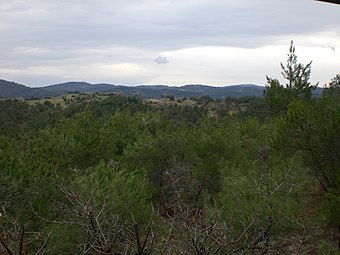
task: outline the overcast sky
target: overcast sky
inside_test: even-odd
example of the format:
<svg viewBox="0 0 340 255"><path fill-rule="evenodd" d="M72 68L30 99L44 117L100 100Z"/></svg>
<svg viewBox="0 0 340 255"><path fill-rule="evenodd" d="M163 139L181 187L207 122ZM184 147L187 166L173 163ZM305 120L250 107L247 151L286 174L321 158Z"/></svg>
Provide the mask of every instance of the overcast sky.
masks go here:
<svg viewBox="0 0 340 255"><path fill-rule="evenodd" d="M71 81L86 81L92 83L106 83L131 85L144 84L163 84L174 85L193 84L224 85L250 83L262 85L266 84L266 75L281 79L280 62L285 62L290 42L294 40L298 61L306 64L312 59L312 81L325 84L340 71L340 5L329 4L310 0L0 0L0 78L17 82L33 87Z"/></svg>

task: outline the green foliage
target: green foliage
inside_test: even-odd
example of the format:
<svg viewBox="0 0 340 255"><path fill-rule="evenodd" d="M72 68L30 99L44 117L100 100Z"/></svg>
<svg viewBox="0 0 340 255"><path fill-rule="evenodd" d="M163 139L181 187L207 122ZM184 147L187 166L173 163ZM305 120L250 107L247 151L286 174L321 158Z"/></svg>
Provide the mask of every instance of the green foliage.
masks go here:
<svg viewBox="0 0 340 255"><path fill-rule="evenodd" d="M267 77L267 83L264 95L269 106L272 112L275 116L279 116L283 115L287 112L288 106L294 99L299 99L309 101L311 98L313 90L317 87L318 84L312 85L309 81L311 73L311 66L312 62L310 62L306 65L297 62L297 57L295 53L295 48L292 40L291 42L286 67L281 63L282 72L283 78L289 82L283 86L277 79L274 79Z"/></svg>
<svg viewBox="0 0 340 255"><path fill-rule="evenodd" d="M116 165L113 161L111 165L101 162L93 169L89 169L74 180L74 192L80 196L76 198L89 204L98 211L103 207L104 211L103 213L109 217L112 215L117 215L126 220L132 220L131 216L133 216L137 222L146 222L151 211L150 204L151 194L148 182L144 173L140 171L128 172Z"/></svg>
<svg viewBox="0 0 340 255"><path fill-rule="evenodd" d="M340 207L339 209L340 200L339 191L335 189L331 189L325 194L325 198L321 204L318 212L322 218L323 217L326 221L327 225L335 227L340 225L340 216L339 218L340 212Z"/></svg>
<svg viewBox="0 0 340 255"><path fill-rule="evenodd" d="M33 106L29 106L27 102L18 100L5 100L0 102L0 119L2 120L0 123L0 133L7 136L16 137L24 133L37 133L41 129L55 124L57 119L59 119L61 115L61 109L50 104L37 104Z"/></svg>
<svg viewBox="0 0 340 255"><path fill-rule="evenodd" d="M295 48L292 40L291 42L286 67L281 62L282 73L283 77L289 82L286 86L286 88L291 89L294 95L302 99L306 100L310 100L312 95L312 91L318 86L316 85L311 85L309 81L311 72L311 66L312 62L309 62L305 67L302 63L297 64L297 57L295 53Z"/></svg>
<svg viewBox="0 0 340 255"><path fill-rule="evenodd" d="M237 114L237 117L244 118L250 117L257 118L263 121L264 120L269 117L270 114L267 102L264 98L256 97L250 97L250 98L244 102L248 105L246 105L246 109ZM245 101L245 98L241 98L236 102L241 103L244 99Z"/></svg>
<svg viewBox="0 0 340 255"><path fill-rule="evenodd" d="M274 144L281 152L290 154L299 152L303 153L305 164L310 167L312 173L320 182L325 189L334 188L339 187L339 171L340 163L338 157L340 153L340 108L338 103L333 99L324 98L313 104L301 101L297 101L290 106L287 116L278 122L276 139Z"/></svg>
<svg viewBox="0 0 340 255"><path fill-rule="evenodd" d="M204 107L200 107L196 105L194 106L184 105L186 106L179 106L178 104L174 104L166 107L163 110L164 113L170 121L178 125L189 125L193 126L197 124L201 119L207 116L207 112L209 112Z"/></svg>
<svg viewBox="0 0 340 255"><path fill-rule="evenodd" d="M340 251L329 243L330 242L324 241L323 241L320 246L318 252L318 254L323 255L340 255Z"/></svg>
<svg viewBox="0 0 340 255"><path fill-rule="evenodd" d="M340 133L339 104L335 97L327 95L311 103L307 92L301 95L299 84L307 84L309 65L297 67L300 71L286 67L289 72L284 74L292 80L291 89L283 87L277 81L267 93L276 93L281 101L273 100L279 110L283 104L289 112L280 119L267 118L265 100L254 98L229 99L225 102L201 98L202 107L171 103L152 108L147 106L137 98L114 97L95 102L84 102L62 109L48 103L31 107L25 103L10 101L0 102L8 109L8 113L1 113L6 123L1 123L0 148L0 224L10 248L15 250L20 237L18 229L25 227L25 240L30 243L30 252L36 253L45 242L50 254L96 254L100 253L123 254L142 254L136 243L147 243L149 254L175 254L181 252L200 254L219 249L220 254L244 253L283 254L288 252L303 253L308 251L311 242L325 222L333 227L339 223L339 175ZM221 107L226 111L237 109L234 116L217 114ZM320 191L316 181L309 176L315 176L325 188L326 193ZM295 66L296 58L290 56L289 63ZM306 249L293 250L298 246L306 243ZM14 123L13 132L6 130ZM320 250L326 251L327 247L323 245ZM287 98L279 97L287 92ZM214 110L208 109L213 104Z"/></svg>
<svg viewBox="0 0 340 255"><path fill-rule="evenodd" d="M173 126L161 116L157 115L142 116L144 132L139 136L136 142L130 144L126 149L122 158L121 159L123 164L132 171L144 169L148 174L150 180L153 185L155 194L154 193L155 198L160 199L163 197L162 192L164 184L164 173L174 162L174 160L179 161L183 160L183 153L184 148L182 142L182 131Z"/></svg>
<svg viewBox="0 0 340 255"><path fill-rule="evenodd" d="M54 164L65 167L79 168L96 165L107 152L103 135L103 130L99 123L89 111L79 113L72 119L61 119L54 128L43 130L37 141L41 146L39 149L43 155L47 156L46 160ZM105 154L100 155L101 151Z"/></svg>
<svg viewBox="0 0 340 255"><path fill-rule="evenodd" d="M324 88L323 95L325 97L331 97L336 99L338 103L339 101L340 103L340 73L333 78L331 80L327 86L327 87Z"/></svg>
<svg viewBox="0 0 340 255"><path fill-rule="evenodd" d="M273 115L276 116L281 116L285 114L287 112L288 106L293 100L294 96L290 89L288 89L282 85L280 83L277 79L274 79L267 77L267 82L266 89L264 93L265 98Z"/></svg>
<svg viewBox="0 0 340 255"><path fill-rule="evenodd" d="M283 155L291 155L298 154L302 156L305 169L318 181L322 190L318 192L323 194L323 199L316 204L315 214L318 214L324 223L329 227L338 229L340 222L339 200L340 176L340 163L339 159L340 151L340 105L335 98L326 96L320 99L315 103L310 103L302 101L296 101L290 105L286 116L277 122L276 136L273 142L273 146Z"/></svg>
<svg viewBox="0 0 340 255"><path fill-rule="evenodd" d="M297 159L293 159L287 162L275 158L264 164L249 160L241 165L236 166L231 163L226 170L222 185L223 189L219 195L218 200L222 207L222 216L227 219L231 218L236 222L249 224L255 219L257 224L274 224L278 227L289 226L291 220L302 212L304 207L303 204L308 201L302 199L301 192L306 192L306 187L305 183L307 178L302 170L301 165Z"/></svg>
<svg viewBox="0 0 340 255"><path fill-rule="evenodd" d="M197 99L198 103L198 104L202 105L206 105L213 100L209 95L204 95Z"/></svg>

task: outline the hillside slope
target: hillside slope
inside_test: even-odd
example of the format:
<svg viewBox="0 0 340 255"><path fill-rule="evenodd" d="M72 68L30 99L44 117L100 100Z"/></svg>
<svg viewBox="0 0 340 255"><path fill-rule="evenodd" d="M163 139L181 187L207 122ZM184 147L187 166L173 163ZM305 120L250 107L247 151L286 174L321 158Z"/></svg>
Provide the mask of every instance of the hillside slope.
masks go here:
<svg viewBox="0 0 340 255"><path fill-rule="evenodd" d="M15 98L35 98L54 97L69 93L88 93L107 92L118 93L127 96L134 96L136 95L148 99L157 99L163 96L170 95L177 98L190 97L199 97L207 95L215 99L220 98L233 97L237 98L247 96L255 96L262 97L264 88L263 86L251 84L233 85L218 87L197 84L180 86L154 85L148 85L130 86L107 84L92 84L85 82L69 82L36 88L31 88L17 83L4 80L0 80L0 99ZM322 92L322 88L318 88L314 93L314 96L319 96Z"/></svg>
<svg viewBox="0 0 340 255"><path fill-rule="evenodd" d="M109 92L118 93L127 96L132 96L137 95L143 98L160 98L164 95L172 95L177 98L184 97L202 97L200 96L208 95L213 98L237 97L248 96L263 96L263 87L255 85L235 85L220 87L216 87L204 85L191 85L177 86L155 85L148 85L130 86L106 84L92 84L85 82L69 82L36 88L31 88L17 83L4 80L0 80L0 99L12 98L16 98L20 97L25 98L33 98L52 97L74 92L83 93Z"/></svg>

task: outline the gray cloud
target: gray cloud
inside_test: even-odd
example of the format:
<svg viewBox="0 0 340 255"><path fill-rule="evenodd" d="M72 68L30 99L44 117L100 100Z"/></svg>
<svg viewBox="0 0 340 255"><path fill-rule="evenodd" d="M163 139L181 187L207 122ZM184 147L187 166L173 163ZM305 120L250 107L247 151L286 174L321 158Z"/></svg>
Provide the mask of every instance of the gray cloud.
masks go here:
<svg viewBox="0 0 340 255"><path fill-rule="evenodd" d="M332 46L328 46L324 45L320 47L325 48L327 48L333 51L334 53L336 51L336 47Z"/></svg>
<svg viewBox="0 0 340 255"><path fill-rule="evenodd" d="M0 77L13 77L22 70L38 70L42 67L50 66L50 70L59 70L65 65L70 70L77 70L77 66L91 63L104 65L127 64L138 64L149 70L145 65L155 56L160 55L154 62L161 64L163 52L174 51L187 48L213 46L233 47L251 49L272 45L288 45L290 40L307 36L319 39L302 41L307 46L331 45L338 48L340 44L332 38L340 38L340 18L338 6L326 4L311 0L290 0L284 1L262 0L258 1L248 0L96 0L91 0L0 0L0 32L2 36L0 43ZM42 73L44 80L48 79L48 73ZM57 71L53 71L54 78L60 75Z"/></svg>
<svg viewBox="0 0 340 255"><path fill-rule="evenodd" d="M160 50L168 50L195 46L210 45L248 47L256 47L266 44L278 36L311 33L322 31L326 29L337 31L340 23L337 6L329 5L309 0L298 1L294 0L280 1L264 0L260 1L246 0L229 1L215 0L189 0L161 1L157 0L119 1L100 0L96 1L67 1L37 0L27 1L13 0L0 5L5 5L1 11L1 21L0 32L12 35L2 39L2 45L6 44L17 45L28 44L38 46L50 45L85 46L113 45L149 48L154 48Z"/></svg>
<svg viewBox="0 0 340 255"><path fill-rule="evenodd" d="M169 63L168 59L167 58L162 56L158 56L154 61L154 63L159 64L165 64Z"/></svg>

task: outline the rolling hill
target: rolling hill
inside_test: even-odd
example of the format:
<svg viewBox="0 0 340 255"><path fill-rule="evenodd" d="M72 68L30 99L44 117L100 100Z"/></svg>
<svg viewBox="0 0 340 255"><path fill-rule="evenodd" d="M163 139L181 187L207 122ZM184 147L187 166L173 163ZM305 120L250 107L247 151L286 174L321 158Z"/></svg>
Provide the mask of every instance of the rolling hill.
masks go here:
<svg viewBox="0 0 340 255"><path fill-rule="evenodd" d="M154 98L159 98L165 95L172 95L177 98L186 97L198 97L208 95L213 98L237 97L236 98L246 96L263 96L263 86L251 84L235 85L216 87L196 84L180 86L152 85L126 86L100 83L102 84L92 84L85 82L69 82L57 84L36 88L31 88L21 84L4 80L0 80L0 99L21 98L35 98L54 97L69 93L90 93L105 92L118 93L127 96L132 96L137 95L147 99ZM322 93L322 89L318 88L314 93L316 97Z"/></svg>

